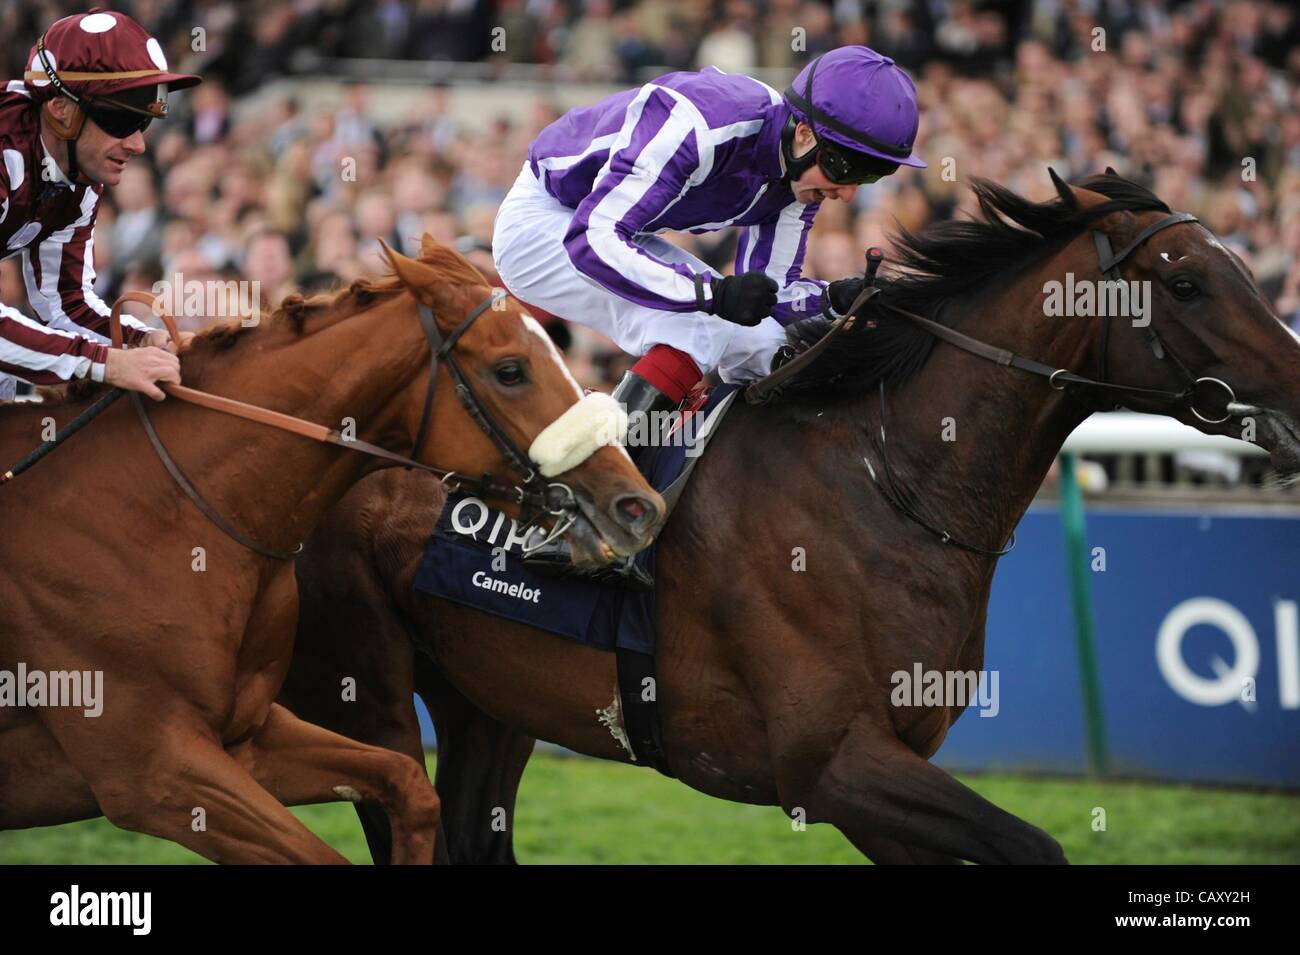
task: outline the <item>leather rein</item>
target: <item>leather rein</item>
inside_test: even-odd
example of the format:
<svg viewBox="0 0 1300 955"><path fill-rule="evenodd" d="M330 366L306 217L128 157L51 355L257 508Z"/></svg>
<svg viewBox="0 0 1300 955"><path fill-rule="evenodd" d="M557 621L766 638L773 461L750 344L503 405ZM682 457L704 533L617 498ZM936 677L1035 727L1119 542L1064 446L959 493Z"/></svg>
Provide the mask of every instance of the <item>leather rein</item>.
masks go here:
<svg viewBox="0 0 1300 955"><path fill-rule="evenodd" d="M453 353L459 339L487 309L504 296L497 290L472 310L444 340L431 309L417 300L417 313L430 348L431 366L422 413L411 455L406 457L360 439L344 436L339 430L247 403L176 384L162 383L158 386L169 395L189 403L401 465L435 474L451 492L468 486L478 497L505 499L538 511L530 526L547 517L567 517L570 525L578 509L572 489L559 482L546 482L528 456L503 429L477 395ZM510 467L522 477L520 485L496 484L490 472L476 477L418 462L430 426L440 361L445 364L454 381L457 397L480 429L491 439ZM290 560L303 550L302 542L289 552L264 547L241 532L201 497L159 438L139 393L131 392L131 399L149 440L169 474L194 505L230 538L261 555L281 560ZM63 428L56 442L49 442L7 473L1 483L24 471L124 393L116 388ZM116 301L109 316L112 348L122 348L121 309L129 301L154 306L156 297L146 292L127 292ZM160 315L174 343L181 340L173 318L166 313Z"/></svg>
<svg viewBox="0 0 1300 955"><path fill-rule="evenodd" d="M1181 391L1160 390L1106 381L1107 355L1111 315L1104 316L1100 339L1099 378L1093 379L1031 359L979 340L940 323L892 304L872 283L880 255L875 249L868 252L867 284L842 318L838 318L823 338L747 390L746 399L752 403L764 403L780 393L782 386L804 369L845 329L857 334L874 327L876 323L856 315L868 299L953 346L984 359L1046 378L1051 388L1061 391L1070 385L1145 398L1187 408L1201 421L1214 425L1242 415L1263 413L1263 408L1238 402L1231 386L1216 377L1196 377L1149 323L1143 334L1157 360L1171 359L1186 383ZM1000 557L1014 549L1016 539L1014 531L1004 548L993 550L962 542L917 514L915 497L898 483L890 468L886 452L884 380L880 380L880 441L877 446L888 483L883 485L869 461L865 461L871 478L892 507L945 543L981 556ZM1171 226L1199 221L1189 213L1174 213L1150 225L1117 253L1113 253L1108 235L1096 230L1092 232L1103 277L1109 281L1120 281L1119 266L1148 239ZM1222 417L1209 417L1196 407L1203 384L1220 390L1226 398Z"/></svg>

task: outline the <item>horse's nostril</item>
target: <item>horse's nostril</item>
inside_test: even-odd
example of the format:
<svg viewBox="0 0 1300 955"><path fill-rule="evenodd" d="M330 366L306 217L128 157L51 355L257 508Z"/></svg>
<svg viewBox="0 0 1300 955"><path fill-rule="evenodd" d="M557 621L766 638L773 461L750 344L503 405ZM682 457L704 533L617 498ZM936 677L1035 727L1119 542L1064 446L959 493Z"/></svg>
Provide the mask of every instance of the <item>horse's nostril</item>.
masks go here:
<svg viewBox="0 0 1300 955"><path fill-rule="evenodd" d="M641 498L635 497L624 497L617 502L617 508L620 513L631 521L636 521L645 516L649 509L646 504Z"/></svg>

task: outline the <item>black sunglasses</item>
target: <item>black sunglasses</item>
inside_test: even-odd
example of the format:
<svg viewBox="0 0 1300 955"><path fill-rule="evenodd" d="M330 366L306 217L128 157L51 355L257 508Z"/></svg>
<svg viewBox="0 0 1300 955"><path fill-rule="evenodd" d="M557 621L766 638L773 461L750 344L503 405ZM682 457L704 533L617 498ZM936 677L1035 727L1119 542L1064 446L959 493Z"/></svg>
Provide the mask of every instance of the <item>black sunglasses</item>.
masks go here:
<svg viewBox="0 0 1300 955"><path fill-rule="evenodd" d="M122 110L98 107L84 107L89 118L113 139L124 139L139 131L147 129L154 117L149 115Z"/></svg>
<svg viewBox="0 0 1300 955"><path fill-rule="evenodd" d="M893 173L899 168L896 164L854 151L840 148L823 139L818 139L818 164L828 180L838 185L857 184L871 184L883 177Z"/></svg>
<svg viewBox="0 0 1300 955"><path fill-rule="evenodd" d="M93 121L108 135L117 139L123 139L148 127L154 118L165 116L167 111L165 99L155 102L151 100L140 110L133 103L117 104L128 108L116 108L112 105L102 105L91 97L80 97L68 89L55 69L54 65L45 48L45 38L43 34L36 43L37 53L46 76L55 89L82 109L87 117ZM152 88L146 86L127 91L124 95L128 98L153 96ZM106 103L113 104L114 100L106 99Z"/></svg>

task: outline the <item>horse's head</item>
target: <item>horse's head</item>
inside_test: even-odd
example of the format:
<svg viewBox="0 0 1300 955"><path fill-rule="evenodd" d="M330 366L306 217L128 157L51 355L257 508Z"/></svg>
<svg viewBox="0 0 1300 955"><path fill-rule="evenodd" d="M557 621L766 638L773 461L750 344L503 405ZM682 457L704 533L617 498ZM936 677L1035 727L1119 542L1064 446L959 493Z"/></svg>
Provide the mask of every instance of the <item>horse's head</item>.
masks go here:
<svg viewBox="0 0 1300 955"><path fill-rule="evenodd" d="M1143 237L1144 232L1170 217L1167 208L1138 211L1114 211L1095 220L1090 227L1106 235L1117 257L1137 243L1118 265L1123 280L1144 282L1146 307L1140 316L1111 320L1103 365L1107 381L1170 392L1189 391L1189 400L1179 402L1135 393L1114 396L1131 410L1169 415L1204 432L1252 441L1266 448L1282 481L1300 481L1300 339L1275 316L1243 262L1198 221L1179 222ZM1128 185L1109 172L1071 188L1052 175L1063 201L1085 210L1111 201L1115 184ZM1087 235L1088 255L1095 256L1093 235Z"/></svg>
<svg viewBox="0 0 1300 955"><path fill-rule="evenodd" d="M583 395L546 331L515 302L488 287L481 274L456 252L425 236L420 259L410 258L385 247L391 266L411 298L402 297L414 323L420 311L435 323L442 354L437 360L435 399L426 417L427 369L409 392L403 418L413 441L428 436L417 452L421 462L476 477L491 472L496 484L522 484L529 477L522 470L535 471L534 490L547 491L553 503L563 504L569 488L578 507L567 515L576 518L567 531L576 563L600 564L639 551L650 543L666 509L662 498L645 482L619 443L627 418L607 395ZM497 503L514 517L520 510L518 503Z"/></svg>

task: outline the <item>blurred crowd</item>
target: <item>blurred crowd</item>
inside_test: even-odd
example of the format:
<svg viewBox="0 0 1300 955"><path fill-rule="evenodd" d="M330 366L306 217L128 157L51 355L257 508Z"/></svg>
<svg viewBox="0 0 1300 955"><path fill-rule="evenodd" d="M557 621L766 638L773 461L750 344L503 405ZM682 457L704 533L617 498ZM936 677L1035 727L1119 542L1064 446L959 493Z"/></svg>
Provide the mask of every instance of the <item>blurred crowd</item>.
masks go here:
<svg viewBox="0 0 1300 955"><path fill-rule="evenodd" d="M428 87L402 121L380 126L369 108L380 87L347 84L338 109L306 112L293 97L282 97L236 121L233 104L267 79L336 57L455 59L541 63L557 83L576 78L632 84L659 68L785 69L781 87L810 56L845 43L867 43L910 67L917 80L922 113L918 151L930 164L860 189L852 206L827 201L818 215L804 272L828 280L861 273L863 248L882 243L897 223L911 229L968 210L970 176L987 177L1039 199L1053 195L1044 167L1078 178L1108 166L1153 188L1174 209L1194 212L1246 261L1282 318L1300 331L1300 15L1286 2L1048 0L1014 3L926 0L859 2L612 0L292 0L282 3L140 0L117 3L164 39L172 66L207 77L202 87L173 97L173 116L149 130L149 153L133 163L102 205L94 247L104 297L181 272L187 280L255 278L272 302L290 291L322 291L383 269L377 239L414 254L423 233L457 245L489 273L493 218L536 133L559 114L551 97L533 90L525 121L489 116L470 124L454 119L455 82ZM42 27L80 4L0 0L6 78L20 75L26 52ZM556 322L555 329L584 384L607 387L625 365L604 342ZM722 271L730 271L735 235L672 236ZM0 302L23 306L22 282L12 259L0 266Z"/></svg>

